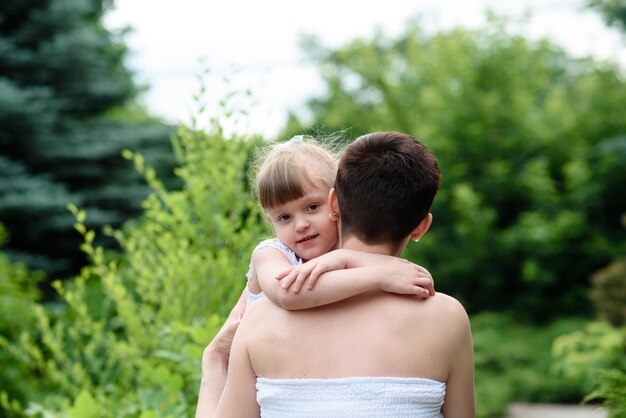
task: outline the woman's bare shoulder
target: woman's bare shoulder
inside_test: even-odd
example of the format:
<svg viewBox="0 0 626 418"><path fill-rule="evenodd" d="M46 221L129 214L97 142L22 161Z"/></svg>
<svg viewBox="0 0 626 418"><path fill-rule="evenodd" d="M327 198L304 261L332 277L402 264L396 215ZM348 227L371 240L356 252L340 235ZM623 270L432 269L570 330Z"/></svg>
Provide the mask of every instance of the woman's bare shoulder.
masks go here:
<svg viewBox="0 0 626 418"><path fill-rule="evenodd" d="M451 313L461 314L467 316L465 309L460 301L453 297L441 292L437 292L434 296L429 297L426 302L430 301L433 305L440 309L447 311Z"/></svg>
<svg viewBox="0 0 626 418"><path fill-rule="evenodd" d="M430 324L435 327L450 327L467 328L469 325L469 319L466 311L462 304L455 298L438 291L435 295L423 300L412 300L405 298L403 303L396 305L396 308L404 311L404 314L397 312L399 314L404 316L413 322L416 317L420 318L419 324Z"/></svg>
<svg viewBox="0 0 626 418"><path fill-rule="evenodd" d="M438 292L436 295L431 297L426 301L425 306L430 309L430 317L435 319L438 326L444 327L453 332L463 334L470 329L469 317L461 302L455 298L443 293Z"/></svg>

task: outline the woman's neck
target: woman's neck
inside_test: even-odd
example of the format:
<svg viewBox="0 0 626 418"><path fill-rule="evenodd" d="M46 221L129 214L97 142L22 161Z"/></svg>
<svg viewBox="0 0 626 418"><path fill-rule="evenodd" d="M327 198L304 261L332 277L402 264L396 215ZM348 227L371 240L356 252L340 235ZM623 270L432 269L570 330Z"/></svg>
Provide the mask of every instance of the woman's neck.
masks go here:
<svg viewBox="0 0 626 418"><path fill-rule="evenodd" d="M399 257L404 247L402 244L399 249L395 246L387 243L383 244L368 244L364 242L353 236L345 239L341 239L340 248L363 252L368 253L388 255Z"/></svg>

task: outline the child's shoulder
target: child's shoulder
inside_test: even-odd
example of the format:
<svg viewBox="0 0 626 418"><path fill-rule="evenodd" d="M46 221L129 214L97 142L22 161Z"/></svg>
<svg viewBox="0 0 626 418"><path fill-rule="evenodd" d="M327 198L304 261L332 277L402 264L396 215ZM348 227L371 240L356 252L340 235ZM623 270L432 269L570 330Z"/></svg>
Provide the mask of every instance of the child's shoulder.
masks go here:
<svg viewBox="0 0 626 418"><path fill-rule="evenodd" d="M285 255L289 260L293 264L300 264L300 260L293 250L288 247L281 241L277 238L272 238L261 241L255 248L252 255L253 260L258 251L267 248L273 248L279 251Z"/></svg>
<svg viewBox="0 0 626 418"><path fill-rule="evenodd" d="M265 239L258 243L256 247L258 249L268 247L274 247L279 246L287 248L285 244L277 238L275 237L271 238Z"/></svg>

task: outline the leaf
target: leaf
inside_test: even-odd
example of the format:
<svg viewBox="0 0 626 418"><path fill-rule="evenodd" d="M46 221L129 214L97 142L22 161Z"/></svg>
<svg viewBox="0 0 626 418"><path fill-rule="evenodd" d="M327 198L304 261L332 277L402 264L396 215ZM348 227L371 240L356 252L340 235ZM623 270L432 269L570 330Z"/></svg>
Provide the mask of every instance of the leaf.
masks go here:
<svg viewBox="0 0 626 418"><path fill-rule="evenodd" d="M75 400L73 405L67 410L67 414L69 418L88 418L95 417L99 416L99 406L95 400L90 393L86 390L82 390L79 394Z"/></svg>

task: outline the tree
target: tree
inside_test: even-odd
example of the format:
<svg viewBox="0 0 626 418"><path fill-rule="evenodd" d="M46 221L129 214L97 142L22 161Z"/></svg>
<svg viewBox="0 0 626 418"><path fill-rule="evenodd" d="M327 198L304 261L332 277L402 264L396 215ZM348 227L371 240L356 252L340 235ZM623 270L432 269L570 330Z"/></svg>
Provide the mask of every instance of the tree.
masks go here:
<svg viewBox="0 0 626 418"><path fill-rule="evenodd" d="M174 129L150 117L133 102L140 90L133 82L132 75L123 64L127 51L123 43L123 33L110 33L101 25L107 2L102 0L7 0L0 4L0 162L0 218L12 236L6 253L14 260L26 262L30 267L44 270L54 276L75 273L84 261L78 250L80 238L72 229L73 218L66 208L70 202L89 210L91 227L99 228L107 223L115 226L140 213L140 203L149 191L140 177L120 155L122 148L140 150L166 177L174 162L169 139Z"/></svg>
<svg viewBox="0 0 626 418"><path fill-rule="evenodd" d="M588 0L588 6L601 14L608 25L616 26L626 33L626 3L622 0Z"/></svg>
<svg viewBox="0 0 626 418"><path fill-rule="evenodd" d="M626 178L623 105L626 101L626 90L620 68L614 63L574 58L547 40L533 42L505 31L503 22L493 19L489 28L474 31L458 29L428 35L413 23L398 39L389 39L379 33L372 40L358 39L337 50L326 50L313 40L307 49L322 71L328 93L309 102L311 121L291 115L287 128L288 132L352 129L353 136L377 130L399 130L415 135L435 152L442 170L442 187L434 203L434 226L418 245L410 246L406 255L431 269L438 289L461 298L471 312L488 309L509 311L534 320L547 320L557 314L588 313L592 310L586 295L590 275L622 252L626 244L619 222L626 203Z"/></svg>

